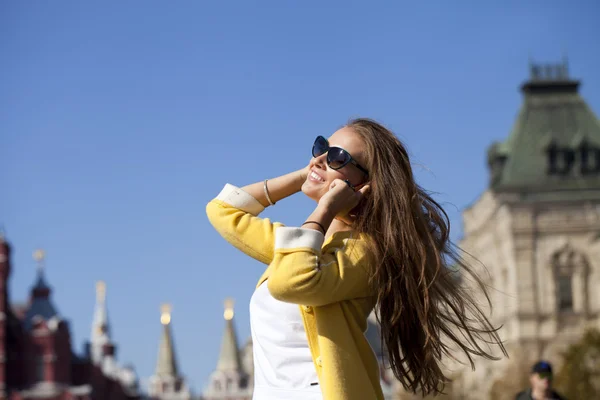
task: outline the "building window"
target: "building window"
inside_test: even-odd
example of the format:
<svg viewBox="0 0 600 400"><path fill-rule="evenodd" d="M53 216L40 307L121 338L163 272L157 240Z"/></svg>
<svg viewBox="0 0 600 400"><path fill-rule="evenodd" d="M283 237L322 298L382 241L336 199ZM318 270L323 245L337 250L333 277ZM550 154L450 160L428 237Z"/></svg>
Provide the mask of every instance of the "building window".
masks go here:
<svg viewBox="0 0 600 400"><path fill-rule="evenodd" d="M215 391L220 392L221 390L221 382L219 381L215 381L214 383L214 387Z"/></svg>
<svg viewBox="0 0 600 400"><path fill-rule="evenodd" d="M42 354L37 354L35 357L35 382L43 382L45 379L45 365L44 358Z"/></svg>
<svg viewBox="0 0 600 400"><path fill-rule="evenodd" d="M584 311L587 303L587 290L588 268L587 257L582 253L574 249L570 244L566 244L563 248L559 250L553 255L552 266L554 270L556 305L558 312L568 312L575 311L573 284L579 281L578 288L581 284L581 294L577 293L580 299L583 309L577 309L577 312Z"/></svg>
<svg viewBox="0 0 600 400"><path fill-rule="evenodd" d="M573 309L573 302L572 281L572 277L569 273L564 275L559 275L557 279L557 293L558 307L559 311L569 311Z"/></svg>

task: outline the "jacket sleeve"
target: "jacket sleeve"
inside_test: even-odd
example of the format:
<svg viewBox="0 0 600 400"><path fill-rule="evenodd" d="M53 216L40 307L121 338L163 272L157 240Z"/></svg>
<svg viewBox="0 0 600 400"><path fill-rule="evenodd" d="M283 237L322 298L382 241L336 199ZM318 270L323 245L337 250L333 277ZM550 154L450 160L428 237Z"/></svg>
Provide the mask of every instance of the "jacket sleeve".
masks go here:
<svg viewBox="0 0 600 400"><path fill-rule="evenodd" d="M350 238L334 242L327 246L325 252L320 252L324 237L322 233L315 230L301 228L281 227L275 233L275 253L268 282L268 288L272 296L281 301L311 306L321 306L346 300L370 296L368 270L370 266L369 252L364 241Z"/></svg>
<svg viewBox="0 0 600 400"><path fill-rule="evenodd" d="M274 252L275 232L282 224L272 222L268 219L262 219L257 216L265 209L254 197L233 185L227 184L216 198L209 202L206 208L208 219L213 226L221 235L225 239L234 246L248 255L265 264L269 264L273 261Z"/></svg>

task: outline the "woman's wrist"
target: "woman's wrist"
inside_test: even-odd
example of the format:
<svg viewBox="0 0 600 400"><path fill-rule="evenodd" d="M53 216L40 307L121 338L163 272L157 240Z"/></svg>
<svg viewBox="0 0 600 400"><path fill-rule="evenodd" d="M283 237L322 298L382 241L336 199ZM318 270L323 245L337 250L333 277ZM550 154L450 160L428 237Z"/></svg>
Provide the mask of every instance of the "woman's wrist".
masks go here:
<svg viewBox="0 0 600 400"><path fill-rule="evenodd" d="M274 204L283 199L299 192L304 182L302 178L302 170L294 171L282 176L257 182L253 184L242 187L241 189L255 198L265 207Z"/></svg>
<svg viewBox="0 0 600 400"><path fill-rule="evenodd" d="M313 213L314 214L318 216L319 218L323 218L325 220L329 220L330 224L336 216L336 215L331 209L328 205L322 204L318 204Z"/></svg>
<svg viewBox="0 0 600 400"><path fill-rule="evenodd" d="M322 205L318 205L310 216L307 218L305 223L307 228L309 228L321 231L323 229L325 234L336 216L328 210L328 208Z"/></svg>
<svg viewBox="0 0 600 400"><path fill-rule="evenodd" d="M324 235L326 234L327 230L321 223L317 221L308 220L302 224L302 227L304 227L308 225L313 225L319 228L319 229L323 234Z"/></svg>

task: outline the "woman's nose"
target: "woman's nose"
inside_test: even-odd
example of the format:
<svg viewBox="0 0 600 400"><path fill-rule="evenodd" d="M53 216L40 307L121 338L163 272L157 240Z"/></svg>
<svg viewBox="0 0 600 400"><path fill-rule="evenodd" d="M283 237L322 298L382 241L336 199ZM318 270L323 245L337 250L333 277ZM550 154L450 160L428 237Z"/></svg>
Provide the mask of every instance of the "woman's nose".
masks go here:
<svg viewBox="0 0 600 400"><path fill-rule="evenodd" d="M327 169L326 168L326 153L317 157L313 158L313 166L323 170Z"/></svg>

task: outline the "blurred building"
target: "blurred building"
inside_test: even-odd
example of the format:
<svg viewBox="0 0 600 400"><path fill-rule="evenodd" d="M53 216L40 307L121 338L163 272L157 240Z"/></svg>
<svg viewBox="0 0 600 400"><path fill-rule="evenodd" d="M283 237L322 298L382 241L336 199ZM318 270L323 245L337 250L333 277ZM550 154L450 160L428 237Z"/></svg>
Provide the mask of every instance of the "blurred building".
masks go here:
<svg viewBox="0 0 600 400"><path fill-rule="evenodd" d="M251 400L253 391L253 379L254 369L252 347L252 340L248 339L243 347L239 348L234 322L233 300L228 299L225 303L224 317L225 321L225 328L221 343L220 353L216 368L210 376L201 400ZM381 371L381 384L386 399L392 399L394 390L394 378L390 374L390 370L384 367L384 353L381 342L378 325L374 313L369 317L367 330L365 334L380 361Z"/></svg>
<svg viewBox="0 0 600 400"><path fill-rule="evenodd" d="M110 332L104 300L105 288L103 283L98 284L98 301L92 327L92 337L84 354L80 356L72 352L71 337L67 321L62 318L53 303L51 297L51 287L47 284L44 272L44 254L42 250L35 251L35 258L38 263L37 278L32 288L29 302L25 304L10 304L8 281L11 272L10 247L3 235L0 235L0 399L15 400L27 399L66 400L80 399L85 400L115 400L138 399L137 378L132 369L120 367L115 360L116 348L110 337Z"/></svg>
<svg viewBox="0 0 600 400"><path fill-rule="evenodd" d="M487 269L480 274L489 286L493 304L492 318L495 325L503 325L501 336L506 340L510 358L497 362L478 361L476 372L471 372L469 367L459 370L459 383L465 399L473 398L482 399L492 385L520 363L529 366L533 360L544 358L560 366L560 353L570 344L580 339L586 327L600 328L600 204L600 123L579 93L580 81L570 78L566 61L557 65L530 65L530 79L521 86L523 102L512 131L504 142L492 144L488 152L489 188L464 212L464 237L460 246L481 261Z"/></svg>
<svg viewBox="0 0 600 400"><path fill-rule="evenodd" d="M191 400L192 396L190 390L186 384L184 377L180 375L176 359L174 340L171 330L171 307L166 304L162 306L161 318L162 330L155 373L149 380L148 395L151 400Z"/></svg>
<svg viewBox="0 0 600 400"><path fill-rule="evenodd" d="M203 400L251 400L253 389L253 374L252 349L251 340L242 350L238 346L237 336L233 320L234 316L233 301L229 298L225 303L224 320L225 318L225 328L221 343L219 357L216 368L210 376L203 394Z"/></svg>

